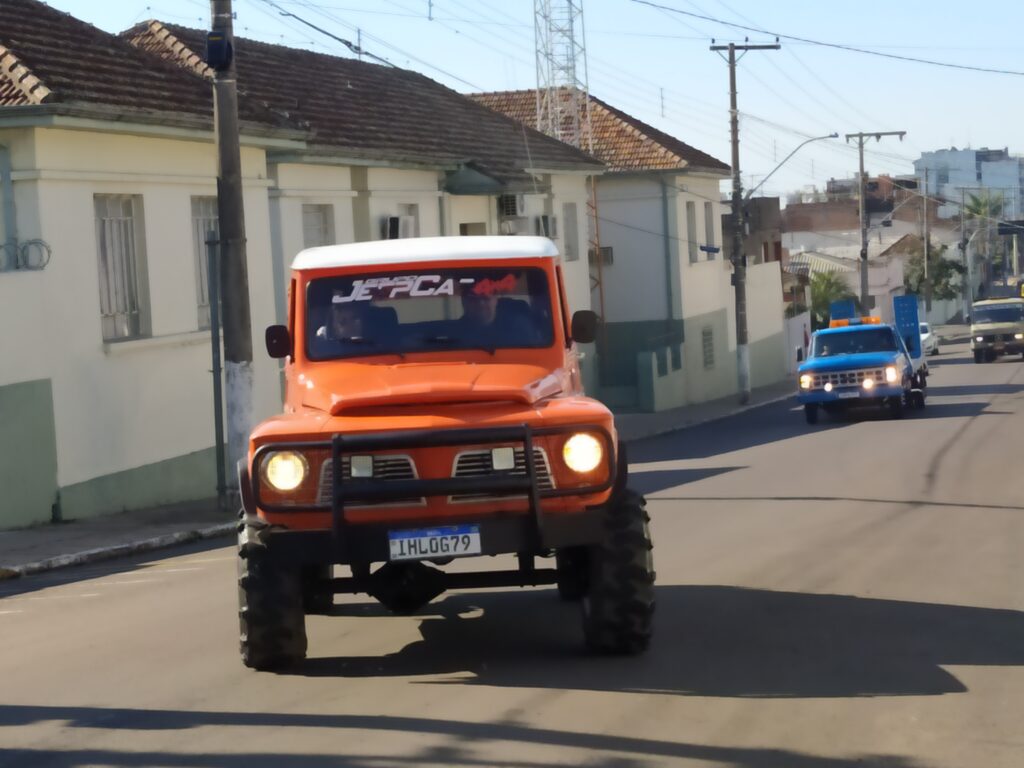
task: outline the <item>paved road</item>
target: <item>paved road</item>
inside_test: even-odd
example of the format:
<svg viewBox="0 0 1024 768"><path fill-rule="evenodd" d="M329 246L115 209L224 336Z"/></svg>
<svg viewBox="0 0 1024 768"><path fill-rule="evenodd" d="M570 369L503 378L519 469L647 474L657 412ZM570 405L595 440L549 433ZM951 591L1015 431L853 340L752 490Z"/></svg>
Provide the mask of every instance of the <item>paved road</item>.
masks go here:
<svg viewBox="0 0 1024 768"><path fill-rule="evenodd" d="M0 766L164 766L178 768L273 766L383 768L394 766L698 766L754 768L973 766L1024 766L1024 510L1020 461L1024 448L1024 362L970 365L963 346L950 347L935 366L928 414L904 420L828 421L810 429L790 403L773 406L634 447L635 479L651 497L658 574L658 636L649 654L636 659L599 659L580 654L576 615L547 589L451 595L414 617L391 617L361 599L344 600L337 617L310 617L311 659L291 674L251 673L237 661L233 552L225 548L179 550L174 556L29 579L0 587Z"/></svg>

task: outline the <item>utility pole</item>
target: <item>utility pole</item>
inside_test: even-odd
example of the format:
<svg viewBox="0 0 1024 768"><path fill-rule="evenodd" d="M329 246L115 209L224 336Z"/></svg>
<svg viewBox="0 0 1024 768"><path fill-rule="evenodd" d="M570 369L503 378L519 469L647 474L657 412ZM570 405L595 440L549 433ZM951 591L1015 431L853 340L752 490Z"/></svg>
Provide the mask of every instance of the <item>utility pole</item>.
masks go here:
<svg viewBox="0 0 1024 768"><path fill-rule="evenodd" d="M924 168L924 193L922 197L923 209L923 239L925 311L927 320L927 313L931 311L932 297L932 288L929 270L930 244L929 241L929 225L928 216L929 212L928 201L928 169Z"/></svg>
<svg viewBox="0 0 1024 768"><path fill-rule="evenodd" d="M767 50L777 50L782 47L777 43L766 45L738 45L731 43L726 46L712 45L710 50L718 52L728 51L730 93L730 117L732 152L731 159L733 180L732 197L732 245L733 281L735 292L735 304L738 388L742 405L748 403L751 396L750 369L746 309L746 257L743 247L744 210L739 155L739 132L736 83L736 51Z"/></svg>
<svg viewBox="0 0 1024 768"><path fill-rule="evenodd" d="M867 236L868 218L866 210L865 191L866 180L864 166L864 147L866 139L873 137L880 141L883 136L899 136L901 142L906 131L891 131L889 132L861 132L853 134L846 134L845 138L848 143L852 137L857 139L859 154L859 206L861 237L860 263L861 293L860 298L862 310L867 311L869 295L868 288Z"/></svg>
<svg viewBox="0 0 1024 768"><path fill-rule="evenodd" d="M253 357L248 285L239 134L236 67L234 62L233 19L231 0L211 0L211 31L208 36L207 53L208 63L214 71L214 114L218 167L218 211L221 249L220 278L224 342L228 459L231 468L246 457L248 438L252 423Z"/></svg>

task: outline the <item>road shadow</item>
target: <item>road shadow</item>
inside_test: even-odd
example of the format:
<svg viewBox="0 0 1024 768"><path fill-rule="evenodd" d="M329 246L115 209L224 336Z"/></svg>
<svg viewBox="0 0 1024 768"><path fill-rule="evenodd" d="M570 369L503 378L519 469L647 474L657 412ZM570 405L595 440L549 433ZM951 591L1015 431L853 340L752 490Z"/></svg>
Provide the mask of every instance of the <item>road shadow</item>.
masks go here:
<svg viewBox="0 0 1024 768"><path fill-rule="evenodd" d="M644 495L656 493L709 478L747 468L743 466L730 466L713 468L693 469L632 470L629 475L629 484L632 489Z"/></svg>
<svg viewBox="0 0 1024 768"><path fill-rule="evenodd" d="M721 586L663 586L657 588L657 636L648 654L636 657L602 657L582 653L576 606L559 603L553 592L458 594L430 606L420 625L421 639L392 654L371 657L345 656L310 658L284 674L319 677L403 677L461 675L447 684L629 692L687 696L795 698L930 695L965 692L965 686L942 666L1024 665L1024 612L828 595L781 592Z"/></svg>
<svg viewBox="0 0 1024 768"><path fill-rule="evenodd" d="M806 424L802 409L794 398L754 408L731 416L662 435L629 442L629 458L631 462L642 463L667 460L706 458L754 447L801 437L812 431L841 428L845 425L841 422L821 423L813 427Z"/></svg>
<svg viewBox="0 0 1024 768"><path fill-rule="evenodd" d="M123 709L95 707L23 706L0 705L0 714L26 725L44 720L67 720L69 728L99 728L111 730L183 729L232 726L273 728L284 739L302 740L304 734L287 728L320 728L338 732L339 747L327 754L233 750L229 752L183 752L99 749L0 749L0 764L7 768L80 768L89 764L118 768L304 768L380 768L387 766L443 765L470 768L547 768L555 763L524 758L498 758L495 743L529 746L532 754L540 747L580 750L578 765L588 768L645 768L652 760L695 761L703 765L713 763L728 768L925 768L919 761L895 755L857 754L845 757L833 757L780 748L734 747L529 727L513 723L478 723L427 718L316 714L294 714ZM368 754L358 746L359 731L382 732L391 735L416 734L444 744L417 747L404 756L389 748L386 754ZM344 754L346 744L363 755Z"/></svg>

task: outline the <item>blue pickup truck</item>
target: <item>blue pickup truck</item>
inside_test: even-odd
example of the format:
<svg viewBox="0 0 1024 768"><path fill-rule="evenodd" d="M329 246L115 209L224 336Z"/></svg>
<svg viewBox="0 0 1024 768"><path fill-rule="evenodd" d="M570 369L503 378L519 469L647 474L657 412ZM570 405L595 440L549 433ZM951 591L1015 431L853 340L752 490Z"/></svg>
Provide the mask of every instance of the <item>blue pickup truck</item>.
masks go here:
<svg viewBox="0 0 1024 768"><path fill-rule="evenodd" d="M894 325L882 324L877 317L833 319L830 328L817 331L812 337L807 360L798 369L798 401L803 404L807 423L817 423L820 408L828 413L839 412L852 407L873 406L887 408L893 417L901 418L906 407L924 408L927 380L927 366L920 352L920 341L909 335L905 338Z"/></svg>

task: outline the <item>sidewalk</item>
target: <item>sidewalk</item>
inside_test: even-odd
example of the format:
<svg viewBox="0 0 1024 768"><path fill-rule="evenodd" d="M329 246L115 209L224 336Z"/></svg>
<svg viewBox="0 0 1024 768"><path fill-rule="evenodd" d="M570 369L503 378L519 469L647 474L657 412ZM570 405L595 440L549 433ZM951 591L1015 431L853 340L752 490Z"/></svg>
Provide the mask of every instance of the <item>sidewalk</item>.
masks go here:
<svg viewBox="0 0 1024 768"><path fill-rule="evenodd" d="M738 395L655 413L617 413L614 419L621 440L628 442L663 434L699 424L723 418L757 407L795 397L797 384L794 376L780 382L754 389L749 403L743 406L739 402Z"/></svg>
<svg viewBox="0 0 1024 768"><path fill-rule="evenodd" d="M212 501L112 515L0 533L0 581L11 579L60 568L117 558L203 539L222 538L226 544L237 526L235 516L218 511ZM741 407L736 396L659 413L616 414L615 420L621 439L630 441L665 433L724 417L793 396L795 389L794 379L788 379L777 384L753 390L750 404Z"/></svg>
<svg viewBox="0 0 1024 768"><path fill-rule="evenodd" d="M64 567L120 557L202 539L227 536L235 531L236 516L218 511L214 500L132 512L11 531L0 531L0 581Z"/></svg>

